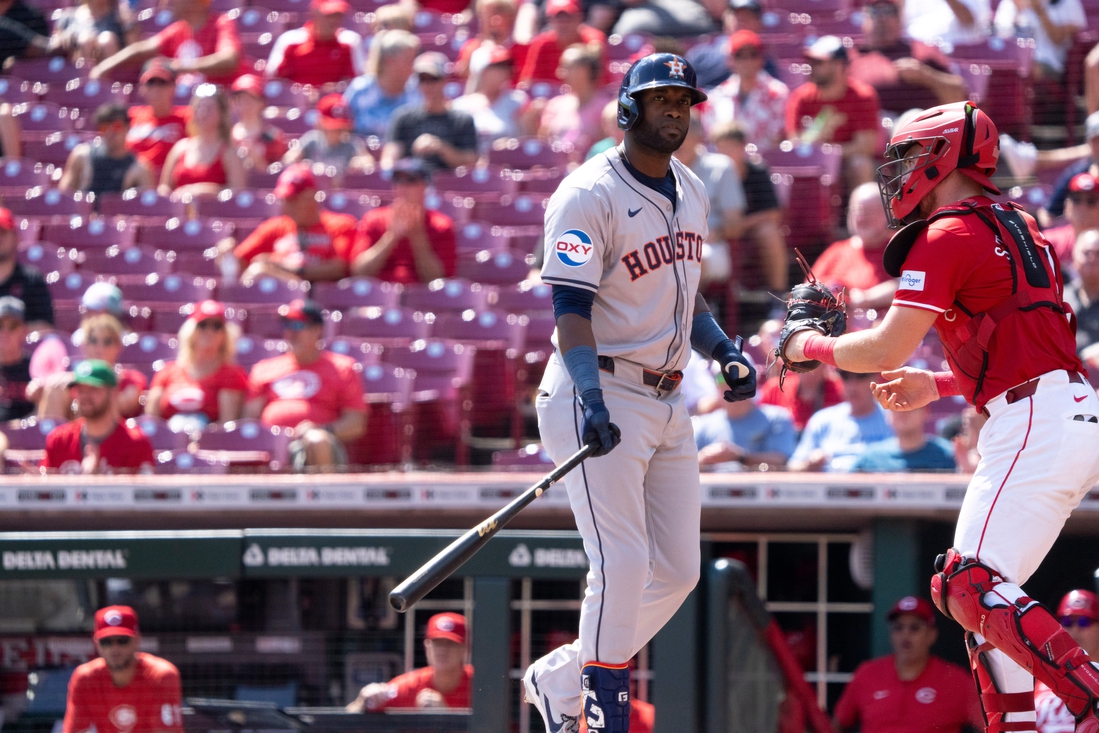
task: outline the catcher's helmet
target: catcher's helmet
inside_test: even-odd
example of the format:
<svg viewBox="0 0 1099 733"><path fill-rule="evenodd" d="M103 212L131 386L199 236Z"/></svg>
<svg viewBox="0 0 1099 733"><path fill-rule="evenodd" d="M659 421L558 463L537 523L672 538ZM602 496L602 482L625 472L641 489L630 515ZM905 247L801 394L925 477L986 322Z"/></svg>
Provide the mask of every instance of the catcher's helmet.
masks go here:
<svg viewBox="0 0 1099 733"><path fill-rule="evenodd" d="M682 87L690 90L692 107L707 100L707 95L697 88L696 74L691 64L682 57L671 53L655 53L644 57L633 63L623 78L619 91L617 120L619 128L628 131L635 125L640 116L640 109L635 97L636 93L642 90L663 87Z"/></svg>
<svg viewBox="0 0 1099 733"><path fill-rule="evenodd" d="M887 162L877 169L883 203L892 228L898 228L906 217L916 209L920 201L956 168L989 191L997 195L1001 192L991 183L991 176L995 173L999 154L998 133L993 121L972 102L959 102L929 108L894 131L885 155Z"/></svg>

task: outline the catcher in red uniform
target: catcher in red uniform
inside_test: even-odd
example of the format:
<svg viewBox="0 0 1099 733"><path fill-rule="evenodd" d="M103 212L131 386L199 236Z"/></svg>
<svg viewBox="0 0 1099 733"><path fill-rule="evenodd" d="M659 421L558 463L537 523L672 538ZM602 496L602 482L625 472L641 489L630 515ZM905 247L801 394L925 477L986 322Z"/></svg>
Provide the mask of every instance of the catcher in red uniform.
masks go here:
<svg viewBox="0 0 1099 733"><path fill-rule="evenodd" d="M980 460L963 501L952 548L939 558L931 593L940 611L962 624L989 731L1034 731L1033 685L1036 677L1062 699L1077 721L1076 731L1098 732L1099 670L1053 615L1020 589L1047 553L1072 510L1099 478L1099 399L1087 383L1075 351L1073 314L1063 300L1063 282L1058 262L1032 218L1012 203L997 204L985 194L1000 194L991 181L998 160L998 132L989 117L970 102L932 107L895 131L878 174L885 208L896 233L884 252L884 268L901 283L881 327L833 338L822 328L791 328L780 337L779 356L788 364L816 360L853 372L884 372L872 389L881 406L891 410L913 410L941 397L960 394L989 418L979 437ZM944 346L950 370L937 373L903 366L932 325Z"/></svg>

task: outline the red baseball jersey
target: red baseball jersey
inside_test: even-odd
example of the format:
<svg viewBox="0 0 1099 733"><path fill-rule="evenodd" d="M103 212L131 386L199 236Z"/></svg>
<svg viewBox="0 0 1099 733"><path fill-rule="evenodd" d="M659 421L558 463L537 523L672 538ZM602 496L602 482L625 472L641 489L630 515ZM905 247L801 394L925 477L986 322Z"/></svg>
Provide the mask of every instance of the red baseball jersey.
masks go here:
<svg viewBox="0 0 1099 733"><path fill-rule="evenodd" d="M388 708L416 708L416 697L421 690L433 689L434 671L432 667L424 667L398 676L389 682L389 700L381 705L370 709L376 711ZM462 678L458 686L452 691L442 695L448 708L471 708L471 685L473 670L472 665L464 665Z"/></svg>
<svg viewBox="0 0 1099 733"><path fill-rule="evenodd" d="M350 357L323 351L317 361L307 365L300 365L292 352L256 363L249 376L249 398L266 397L267 403L261 415L263 424L294 428L305 419L317 425L329 424L339 419L343 410L365 411L361 367Z"/></svg>
<svg viewBox="0 0 1099 733"><path fill-rule="evenodd" d="M526 82L546 81L557 85L561 82L557 74L560 58L566 48L560 46L556 31L551 30L539 34L532 40L523 62L523 66L519 76L521 81ZM602 49L606 44L606 35L600 31L586 25L581 25L578 32L584 45L599 45ZM605 68L600 83L606 83L608 74Z"/></svg>
<svg viewBox="0 0 1099 733"><path fill-rule="evenodd" d="M832 372L828 373L817 399L813 400L808 399L799 392L800 375L794 371L786 375L781 388L777 376L768 379L761 388L761 403L779 406L788 409L793 416L795 428L800 431L804 429L810 417L820 409L844 402L844 387L841 379Z"/></svg>
<svg viewBox="0 0 1099 733"><path fill-rule="evenodd" d="M1035 682L1035 701L1037 733L1074 733L1076 726L1075 718L1065 706L1064 702L1043 683Z"/></svg>
<svg viewBox="0 0 1099 733"><path fill-rule="evenodd" d="M891 279L884 269L881 249L868 250L856 245L853 238L832 243L812 265L812 270L819 281L827 285L864 290Z"/></svg>
<svg viewBox="0 0 1099 733"><path fill-rule="evenodd" d="M114 431L99 444L100 464L103 472L134 472L146 464L153 465L153 453L150 441L138 428L130 428L120 422ZM46 455L39 466L49 469L56 469L63 473L79 473L85 453L84 418L78 418L70 422L60 425L50 432L46 440Z"/></svg>
<svg viewBox="0 0 1099 733"><path fill-rule="evenodd" d="M63 733L79 733L94 728L99 733L150 733L162 731L183 732L181 708L182 699L180 676L176 667L167 660L138 651L134 679L123 688L115 685L103 659L98 658L77 667L70 680L66 710L63 725Z"/></svg>
<svg viewBox="0 0 1099 733"><path fill-rule="evenodd" d="M179 60L190 60L232 49L239 54L238 66L233 72L221 75L206 75L207 81L217 84L229 85L239 76L248 71L235 20L224 14L220 15L211 12L205 24L195 31L188 22L182 20L172 23L156 35L157 49L160 55Z"/></svg>
<svg viewBox="0 0 1099 733"><path fill-rule="evenodd" d="M269 254L277 263L292 267L299 266L309 259L315 261L342 258L347 258L355 243L357 220L350 215L321 211L319 222L304 231L304 241L300 238L297 224L288 216L280 216L269 219L261 224L240 244L234 249L234 254L245 268L258 254Z"/></svg>
<svg viewBox="0 0 1099 733"><path fill-rule="evenodd" d="M901 681L897 675L893 654L861 664L836 705L834 716L840 729L849 729L858 725L863 733L941 733L958 732L967 725L980 729L985 728L972 676L966 671L937 657L932 656L921 674L915 680Z"/></svg>
<svg viewBox="0 0 1099 733"><path fill-rule="evenodd" d="M878 96L873 88L854 79L849 79L845 95L837 100L823 100L817 86L812 83L806 83L791 91L786 108L786 130L792 136L798 136L823 113L830 121L825 124L826 129L831 129L831 134L824 134L820 142L844 143L852 140L856 131L876 131L880 130Z"/></svg>
<svg viewBox="0 0 1099 733"><path fill-rule="evenodd" d="M360 50L362 38L353 31L340 29L334 38L326 40L316 39L311 21L305 23L303 27L286 31L276 41L268 61L269 75L294 82L316 86L351 79L363 72L364 59Z"/></svg>
<svg viewBox="0 0 1099 733"><path fill-rule="evenodd" d="M151 387L164 389L158 404L162 417L166 420L179 413L190 414L201 412L205 413L211 422L217 422L219 418L219 393L224 390L247 392L247 375L238 364L225 364L215 371L197 380L175 361L169 363L155 375Z"/></svg>
<svg viewBox="0 0 1099 733"><path fill-rule="evenodd" d="M446 277L454 276L457 258L456 241L452 220L444 214L431 210L425 210L425 229L433 251L442 263ZM420 282L415 265L415 259L410 242L405 238L397 244L375 277L385 281L405 284ZM392 207L384 206L367 212L360 223L356 242L349 259L352 264L357 256L374 246L390 227L392 216Z"/></svg>
<svg viewBox="0 0 1099 733"><path fill-rule="evenodd" d="M149 164L158 180L162 168L172 146L186 135L186 129L190 114L189 107L175 107L169 115L162 117L154 115L151 106L136 106L129 109L130 121L131 125L126 137L127 147L139 158Z"/></svg>
<svg viewBox="0 0 1099 733"><path fill-rule="evenodd" d="M985 312L1011 296L1014 271L1005 249L998 244L991 228L975 214L944 217L933 222L917 238L905 260L894 305L931 310L939 314L934 325L940 335L952 332L960 314ZM1017 317L1001 320L989 342L988 366L974 405L979 409L990 399L1017 385L1054 370L1084 371L1075 351L1075 339L1066 317L1048 308L1036 308ZM952 363L951 367L962 394L970 398L978 384ZM992 205L991 199L981 196L970 200L980 205ZM1039 238L1034 241L1040 248L1048 243Z"/></svg>

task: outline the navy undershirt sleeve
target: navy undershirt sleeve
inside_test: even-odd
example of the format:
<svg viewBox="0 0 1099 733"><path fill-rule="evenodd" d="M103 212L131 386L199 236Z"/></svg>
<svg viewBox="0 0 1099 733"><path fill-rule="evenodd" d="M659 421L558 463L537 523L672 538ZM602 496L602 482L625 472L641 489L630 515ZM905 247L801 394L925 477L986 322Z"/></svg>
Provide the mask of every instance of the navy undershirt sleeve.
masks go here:
<svg viewBox="0 0 1099 733"><path fill-rule="evenodd" d="M552 284L552 295L555 318L559 318L566 313L574 313L590 321L592 316L592 308L594 301L595 293L585 289L564 285Z"/></svg>

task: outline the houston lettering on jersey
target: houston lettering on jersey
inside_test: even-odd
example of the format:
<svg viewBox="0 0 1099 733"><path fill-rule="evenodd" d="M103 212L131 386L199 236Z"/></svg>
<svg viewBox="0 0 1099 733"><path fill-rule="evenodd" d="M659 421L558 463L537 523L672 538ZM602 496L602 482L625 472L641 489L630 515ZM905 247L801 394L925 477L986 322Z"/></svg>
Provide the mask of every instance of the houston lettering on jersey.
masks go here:
<svg viewBox="0 0 1099 733"><path fill-rule="evenodd" d="M631 282L637 280L650 272L658 269L665 264L672 264L675 260L701 261L703 237L693 232L676 231L675 236L676 240L674 254L670 236L662 236L648 242L639 250L635 249L623 256L621 260L630 273Z"/></svg>

